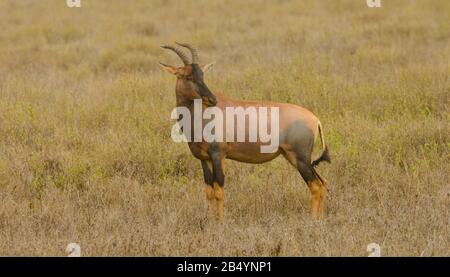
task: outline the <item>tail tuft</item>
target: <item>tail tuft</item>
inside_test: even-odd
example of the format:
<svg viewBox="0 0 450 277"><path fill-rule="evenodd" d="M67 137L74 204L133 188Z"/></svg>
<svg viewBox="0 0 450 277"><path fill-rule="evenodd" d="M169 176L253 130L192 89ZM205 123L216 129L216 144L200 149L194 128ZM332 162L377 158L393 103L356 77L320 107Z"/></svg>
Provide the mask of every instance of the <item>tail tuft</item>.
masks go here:
<svg viewBox="0 0 450 277"><path fill-rule="evenodd" d="M324 150L319 158L318 158L311 163L312 166L314 167L318 166L320 162L325 161L329 163L331 163L330 155L329 154L328 148L329 147L325 146Z"/></svg>

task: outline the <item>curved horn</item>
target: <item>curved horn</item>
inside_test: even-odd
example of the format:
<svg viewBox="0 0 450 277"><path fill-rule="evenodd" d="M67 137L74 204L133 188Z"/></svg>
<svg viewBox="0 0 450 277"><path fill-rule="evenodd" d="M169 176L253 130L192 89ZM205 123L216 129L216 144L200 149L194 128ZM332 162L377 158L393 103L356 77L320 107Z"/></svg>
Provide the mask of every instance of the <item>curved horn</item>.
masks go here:
<svg viewBox="0 0 450 277"><path fill-rule="evenodd" d="M198 53L196 49L190 44L186 43L179 43L177 42L175 43L183 47L188 48L191 53L192 57L192 63L194 64L198 64Z"/></svg>
<svg viewBox="0 0 450 277"><path fill-rule="evenodd" d="M183 62L185 66L189 64L189 60L183 52L179 49L175 47L173 47L169 45L162 45L161 47L165 49L171 50L177 54Z"/></svg>

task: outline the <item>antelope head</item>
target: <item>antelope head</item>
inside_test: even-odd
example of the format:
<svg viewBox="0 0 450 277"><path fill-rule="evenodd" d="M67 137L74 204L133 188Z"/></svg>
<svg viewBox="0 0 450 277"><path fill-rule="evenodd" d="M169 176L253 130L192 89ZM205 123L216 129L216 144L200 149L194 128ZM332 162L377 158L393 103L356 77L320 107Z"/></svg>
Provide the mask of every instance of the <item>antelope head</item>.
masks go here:
<svg viewBox="0 0 450 277"><path fill-rule="evenodd" d="M186 55L179 48L167 45L160 46L163 48L170 50L176 53L183 62L184 66L180 67L173 66L160 63L161 66L168 72L176 76L177 78L176 90L177 96L177 104L183 104L192 102L192 100L201 98L204 103L209 106L214 106L217 104L217 100L215 96L206 85L203 78L204 73L211 69L214 63L202 65L198 65L198 54L196 49L191 44L177 43L180 46L187 48L191 52L192 61L190 62Z"/></svg>

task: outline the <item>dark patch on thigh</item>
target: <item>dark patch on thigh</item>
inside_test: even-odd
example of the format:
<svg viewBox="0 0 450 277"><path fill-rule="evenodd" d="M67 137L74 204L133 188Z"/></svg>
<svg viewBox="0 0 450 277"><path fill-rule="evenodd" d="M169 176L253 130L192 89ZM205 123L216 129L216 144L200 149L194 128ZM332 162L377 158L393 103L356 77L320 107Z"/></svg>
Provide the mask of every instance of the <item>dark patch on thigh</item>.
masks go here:
<svg viewBox="0 0 450 277"><path fill-rule="evenodd" d="M280 144L286 144L290 145L295 153L296 153L297 159L309 164L311 160L311 156L314 144L314 135L312 131L304 122L300 121L296 121L287 127L280 135Z"/></svg>

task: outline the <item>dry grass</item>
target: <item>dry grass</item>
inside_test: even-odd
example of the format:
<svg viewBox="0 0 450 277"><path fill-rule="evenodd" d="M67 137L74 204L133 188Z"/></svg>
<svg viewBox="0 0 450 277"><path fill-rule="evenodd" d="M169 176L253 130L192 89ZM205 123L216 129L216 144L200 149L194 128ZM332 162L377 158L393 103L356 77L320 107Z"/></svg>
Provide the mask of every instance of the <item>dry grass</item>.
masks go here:
<svg viewBox="0 0 450 277"><path fill-rule="evenodd" d="M450 141L449 108L450 100L449 1L383 1L382 9L368 9L364 0L330 1L254 1L140 1L82 0L82 9L68 9L63 1L4 0L0 2L0 220L0 256L62 256L67 243L74 241L81 244L83 255L104 256L266 255L275 256L364 256L368 242L378 242L382 248L382 256L450 256ZM325 221L313 222L310 217L310 194L298 173L281 158L265 165L250 165L227 161L226 200L226 221L224 225L208 224L204 219L206 206L200 164L190 154L186 145L172 143L170 113L175 103L173 78L160 70L157 61L180 63L174 56L159 48L160 44L175 41L191 41L200 48L201 59L205 62L216 60L217 64L206 80L210 88L240 99L261 99L297 103L310 109L321 118L334 163L320 166L319 170L330 181L329 211Z"/></svg>

